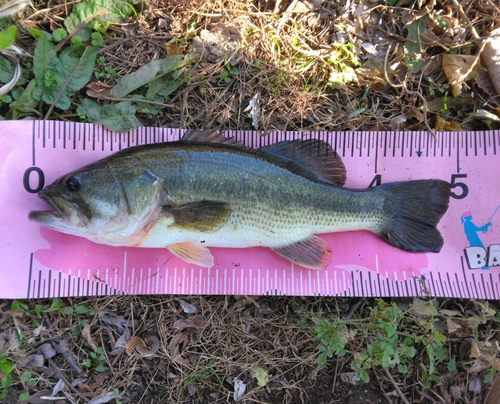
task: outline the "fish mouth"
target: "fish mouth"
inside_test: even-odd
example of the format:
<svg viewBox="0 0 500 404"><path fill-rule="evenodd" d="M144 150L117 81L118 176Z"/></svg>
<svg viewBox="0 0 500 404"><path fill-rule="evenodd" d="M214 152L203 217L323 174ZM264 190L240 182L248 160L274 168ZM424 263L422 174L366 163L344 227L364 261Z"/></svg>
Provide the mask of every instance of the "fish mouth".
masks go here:
<svg viewBox="0 0 500 404"><path fill-rule="evenodd" d="M28 216L29 220L44 226L58 230L62 223L71 224L74 226L83 226L88 222L88 218L84 215L82 213L75 204L62 197L52 196L46 194L45 192L41 191L38 196L53 209L51 210L40 210L30 211Z"/></svg>

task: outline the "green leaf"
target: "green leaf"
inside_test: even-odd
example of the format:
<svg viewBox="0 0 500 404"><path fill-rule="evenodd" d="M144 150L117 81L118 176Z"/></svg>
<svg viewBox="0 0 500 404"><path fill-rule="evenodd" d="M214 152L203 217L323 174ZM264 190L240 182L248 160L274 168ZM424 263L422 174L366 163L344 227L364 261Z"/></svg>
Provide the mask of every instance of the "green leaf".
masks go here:
<svg viewBox="0 0 500 404"><path fill-rule="evenodd" d="M83 41L90 39L91 31L89 24L93 21L97 20L99 22L120 23L128 16L132 15L134 13L134 9L125 1L107 0L89 0L77 4L73 6L72 12L68 18L64 22L67 30L71 33L75 30L78 25L87 21L87 26L84 28L79 30L77 34Z"/></svg>
<svg viewBox="0 0 500 404"><path fill-rule="evenodd" d="M423 19L419 19L412 22L406 26L408 32L407 37L408 41L405 42L404 47L405 51L419 54L423 51L421 40L423 39L422 35L425 29L425 24Z"/></svg>
<svg viewBox="0 0 500 404"><path fill-rule="evenodd" d="M21 374L21 380L25 381L30 379L32 376L31 372L27 371L26 371Z"/></svg>
<svg viewBox="0 0 500 404"><path fill-rule="evenodd" d="M28 400L29 396L29 392L24 392L19 395L19 399L20 401L24 401Z"/></svg>
<svg viewBox="0 0 500 404"><path fill-rule="evenodd" d="M13 366L11 362L8 360L2 360L0 363L0 370L6 375L7 375L13 370Z"/></svg>
<svg viewBox="0 0 500 404"><path fill-rule="evenodd" d="M257 382L260 387L264 387L266 385L269 375L270 374L259 365L253 365L250 369L250 375L257 380Z"/></svg>
<svg viewBox="0 0 500 404"><path fill-rule="evenodd" d="M103 364L99 364L95 369L96 372L101 373L105 371L105 366L104 368Z"/></svg>
<svg viewBox="0 0 500 404"><path fill-rule="evenodd" d="M108 129L113 131L126 132L137 127L142 126L135 116L136 110L134 106L128 101L121 102L116 104L101 106L94 101L89 99L84 99L81 106L77 107L77 114L85 114L90 122L95 123L100 123Z"/></svg>
<svg viewBox="0 0 500 404"><path fill-rule="evenodd" d="M11 111L12 119L16 120L21 118L25 116L32 116L34 112L40 101L41 95L39 89L36 84L36 80L33 78L16 101L11 105L12 109Z"/></svg>
<svg viewBox="0 0 500 404"><path fill-rule="evenodd" d="M44 310L44 311L49 312L60 310L62 306L62 300L57 298L54 298L52 301L50 308L48 310Z"/></svg>
<svg viewBox="0 0 500 404"><path fill-rule="evenodd" d="M65 307L60 310L64 313L62 314L71 315L72 315L74 311L73 307L69 306Z"/></svg>
<svg viewBox="0 0 500 404"><path fill-rule="evenodd" d="M133 91L149 83L155 79L173 71L183 66L183 55L175 55L159 60L154 60L138 69L138 70L121 78L115 86L111 89L110 94L111 97L122 98L124 97Z"/></svg>
<svg viewBox="0 0 500 404"><path fill-rule="evenodd" d="M10 26L4 30L0 31L0 49L5 49L14 43L16 38L17 32L17 27L14 25Z"/></svg>
<svg viewBox="0 0 500 404"><path fill-rule="evenodd" d="M58 42L67 37L68 34L67 34L66 30L62 28L57 28L52 34L54 41Z"/></svg>
<svg viewBox="0 0 500 404"><path fill-rule="evenodd" d="M89 310L86 306L82 305L76 305L74 308L74 312L77 314L86 314L90 311Z"/></svg>
<svg viewBox="0 0 500 404"><path fill-rule="evenodd" d="M28 307L23 301L19 300L14 300L12 304L11 309L13 311L17 311L21 309L28 310ZM2 358L0 355L0 362Z"/></svg>
<svg viewBox="0 0 500 404"><path fill-rule="evenodd" d="M412 70L412 73L418 73L422 67L424 62L421 55L423 49L422 45L423 33L425 29L425 23L423 19L418 20L414 21L407 25L407 29L408 33L407 37L408 41L405 42L404 47L404 51L407 53L412 53L417 56L409 56L405 55L404 60L405 64Z"/></svg>
<svg viewBox="0 0 500 404"><path fill-rule="evenodd" d="M91 44L94 46L98 47L102 46L103 42L103 38L100 32L93 32L91 36L92 40Z"/></svg>
<svg viewBox="0 0 500 404"><path fill-rule="evenodd" d="M36 39L39 39L41 35L41 31L37 29L33 28L30 28L29 31L32 36Z"/></svg>
<svg viewBox="0 0 500 404"><path fill-rule="evenodd" d="M436 302L433 300L425 300L417 298L415 298L411 305L412 310L417 313L425 316L429 316L432 317L437 316L438 313L434 304Z"/></svg>
<svg viewBox="0 0 500 404"><path fill-rule="evenodd" d="M47 72L51 70L52 74L60 69L60 63L49 39L49 35L45 32L41 32L34 52L33 70L37 86L43 91Z"/></svg>
<svg viewBox="0 0 500 404"><path fill-rule="evenodd" d="M148 89L146 93L146 99L151 100L155 99L155 95L159 95L163 97L168 96L177 90L180 84L180 81L173 81L169 80L164 77L160 77L150 82Z"/></svg>
<svg viewBox="0 0 500 404"><path fill-rule="evenodd" d="M71 104L70 98L78 90L84 87L88 82L92 74L97 53L97 48L91 46L86 48L81 45L76 45L64 50L58 58L45 32L41 36L35 49L33 69L37 86L40 89L42 100L48 104L55 104L55 106L63 110L67 110Z"/></svg>
<svg viewBox="0 0 500 404"><path fill-rule="evenodd" d="M137 113L146 114L157 115L160 111L160 106L155 104L151 104L142 102L138 102L136 105L136 111ZM129 97L131 101L136 100L144 100L145 98L144 96L136 95L134 94ZM154 101L156 101L160 102L163 100L159 99L158 99Z"/></svg>

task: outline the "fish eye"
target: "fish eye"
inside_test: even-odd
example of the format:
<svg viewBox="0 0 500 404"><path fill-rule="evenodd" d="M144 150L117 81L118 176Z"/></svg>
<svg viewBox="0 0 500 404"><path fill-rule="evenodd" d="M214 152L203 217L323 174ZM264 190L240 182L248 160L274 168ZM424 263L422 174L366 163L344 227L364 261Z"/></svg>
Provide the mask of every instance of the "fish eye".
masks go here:
<svg viewBox="0 0 500 404"><path fill-rule="evenodd" d="M67 179L65 184L67 189L71 191L78 191L81 187L81 180L79 177L75 176L68 179Z"/></svg>

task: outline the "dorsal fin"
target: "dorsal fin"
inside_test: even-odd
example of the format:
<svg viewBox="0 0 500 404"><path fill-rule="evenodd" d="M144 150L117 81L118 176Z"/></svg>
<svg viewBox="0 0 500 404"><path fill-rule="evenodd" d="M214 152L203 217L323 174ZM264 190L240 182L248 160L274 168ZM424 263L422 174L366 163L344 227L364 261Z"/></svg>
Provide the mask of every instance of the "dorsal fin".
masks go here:
<svg viewBox="0 0 500 404"><path fill-rule="evenodd" d="M208 129L204 130L200 129L190 129L185 132L180 139L181 141L185 141L201 143L216 143L234 146L241 148L248 149L244 144L232 137L226 137L221 133L217 131L213 131Z"/></svg>
<svg viewBox="0 0 500 404"><path fill-rule="evenodd" d="M346 179L346 169L340 157L332 148L328 143L318 139L310 139L308 140L302 140L284 141L260 148L261 151L272 154L293 162L311 172L319 180L337 186L344 186Z"/></svg>

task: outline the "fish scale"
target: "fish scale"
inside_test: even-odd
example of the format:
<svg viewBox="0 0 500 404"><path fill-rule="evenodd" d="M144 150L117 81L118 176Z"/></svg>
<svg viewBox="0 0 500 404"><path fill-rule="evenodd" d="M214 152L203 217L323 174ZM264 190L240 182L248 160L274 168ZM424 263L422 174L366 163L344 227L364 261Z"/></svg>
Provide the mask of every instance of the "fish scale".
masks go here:
<svg viewBox="0 0 500 404"><path fill-rule="evenodd" d="M308 233L332 231L350 224L349 231L377 222L376 215L370 214L366 196L356 193L351 193L336 189L338 194L333 200L331 187L326 185L305 180L301 177L275 166L250 157L241 162L241 155L234 156L223 152L198 153L194 156L184 157L182 172L165 170L159 164L147 165L154 174L164 179L167 194L186 195L183 199L176 200L177 203L186 203L201 199L231 201L231 211L230 226L236 224L241 232L247 227L259 229L263 227L280 229L285 232L289 229L302 227ZM265 234L261 234L254 243L260 245ZM380 210L380 203L373 202L375 209ZM252 176L254 184L244 180ZM374 194L371 198L381 200L380 196ZM187 180L179 181L179 177L187 177ZM348 215L350 207L353 215ZM270 230L266 235L273 235Z"/></svg>

